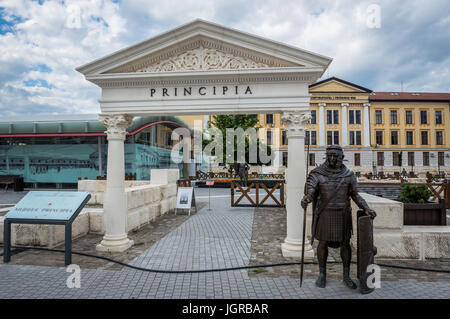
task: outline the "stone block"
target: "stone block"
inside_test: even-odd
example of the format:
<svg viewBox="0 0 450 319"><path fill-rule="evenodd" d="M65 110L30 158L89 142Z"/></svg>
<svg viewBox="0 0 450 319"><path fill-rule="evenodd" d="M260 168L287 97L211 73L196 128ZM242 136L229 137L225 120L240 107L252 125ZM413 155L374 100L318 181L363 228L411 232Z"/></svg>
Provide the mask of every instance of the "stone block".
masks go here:
<svg viewBox="0 0 450 319"><path fill-rule="evenodd" d="M149 204L160 200L161 197L160 188L159 186L155 186L151 185L153 186L145 186L144 190L143 188L144 194L144 202L145 204Z"/></svg>
<svg viewBox="0 0 450 319"><path fill-rule="evenodd" d="M160 206L160 215L163 215L169 212L169 207L170 209L169 204L170 200L168 199L163 199L162 201L161 199Z"/></svg>
<svg viewBox="0 0 450 319"><path fill-rule="evenodd" d="M144 195L143 190L134 188L129 188L125 190L127 203L127 208L130 209L134 209L136 208L144 205Z"/></svg>
<svg viewBox="0 0 450 319"><path fill-rule="evenodd" d="M134 211L129 211L127 215L127 231L137 230L139 228L140 224L140 214L139 210L132 210Z"/></svg>
<svg viewBox="0 0 450 319"><path fill-rule="evenodd" d="M140 227L149 223L150 219L150 211L148 207L146 206L145 206L140 209L139 210L140 223Z"/></svg>
<svg viewBox="0 0 450 319"><path fill-rule="evenodd" d="M88 202L87 204L90 205L96 205L97 203L96 193L94 192L90 192L91 196L91 197Z"/></svg>
<svg viewBox="0 0 450 319"><path fill-rule="evenodd" d="M104 221L103 217L104 213L103 209L90 209L85 211L89 214L89 230L90 232L104 234L105 230L104 229Z"/></svg>
<svg viewBox="0 0 450 319"><path fill-rule="evenodd" d="M78 191L83 191L93 193L97 192L97 187L98 181L96 180L79 180L78 183Z"/></svg>
<svg viewBox="0 0 450 319"><path fill-rule="evenodd" d="M98 192L95 194L96 200L96 204L99 205L103 205L104 203L104 197L105 193L103 192Z"/></svg>
<svg viewBox="0 0 450 319"><path fill-rule="evenodd" d="M11 231L11 239L12 245L18 245L41 246L47 246L49 247L55 245L51 241L54 229L53 229L52 225L45 225L23 224L12 224Z"/></svg>
<svg viewBox="0 0 450 319"><path fill-rule="evenodd" d="M150 173L151 177L150 182L153 185L164 185L172 183L176 183L176 182L179 178L179 173L178 169L151 169Z"/></svg>
<svg viewBox="0 0 450 319"><path fill-rule="evenodd" d="M167 187L167 197L172 197L177 195L177 191L178 187L177 184L169 184Z"/></svg>
<svg viewBox="0 0 450 319"><path fill-rule="evenodd" d="M377 214L377 216L374 220L374 228L385 229L401 229L403 226L403 203L395 201L389 199L368 194L364 193L360 193L361 197L365 199L368 204ZM356 204L352 200L352 208L354 228L356 231L356 214L359 209Z"/></svg>
<svg viewBox="0 0 450 319"><path fill-rule="evenodd" d="M159 215L160 217L160 205L159 203L155 203L146 206L149 212L149 219L150 221L154 221Z"/></svg>

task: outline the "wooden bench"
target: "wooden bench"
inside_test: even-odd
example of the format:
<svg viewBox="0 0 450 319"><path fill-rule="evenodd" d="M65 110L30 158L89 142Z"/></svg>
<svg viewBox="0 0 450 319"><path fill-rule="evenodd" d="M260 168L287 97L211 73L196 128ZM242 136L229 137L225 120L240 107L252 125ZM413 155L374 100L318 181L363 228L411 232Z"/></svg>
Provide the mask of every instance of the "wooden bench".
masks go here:
<svg viewBox="0 0 450 319"><path fill-rule="evenodd" d="M19 186L23 186L23 180L20 175L0 175L0 184L5 185L5 190L6 192L10 185L15 185L20 183L21 185ZM14 187L15 189L18 187ZM23 190L23 187L22 188Z"/></svg>

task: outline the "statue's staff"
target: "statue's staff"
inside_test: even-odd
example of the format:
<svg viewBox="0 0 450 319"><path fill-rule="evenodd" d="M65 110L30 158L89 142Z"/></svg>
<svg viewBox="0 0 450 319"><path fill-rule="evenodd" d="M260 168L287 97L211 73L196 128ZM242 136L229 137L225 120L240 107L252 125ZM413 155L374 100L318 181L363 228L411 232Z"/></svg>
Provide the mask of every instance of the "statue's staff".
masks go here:
<svg viewBox="0 0 450 319"><path fill-rule="evenodd" d="M306 224L307 208L304 209L303 224L303 231L301 259L300 281L300 287L302 287L303 276L304 270L304 252L305 248L306 230ZM304 199L306 199L307 195L307 181L309 166L309 144L310 146L309 140L309 136L308 134L307 142L307 146L306 167L305 183L304 190Z"/></svg>

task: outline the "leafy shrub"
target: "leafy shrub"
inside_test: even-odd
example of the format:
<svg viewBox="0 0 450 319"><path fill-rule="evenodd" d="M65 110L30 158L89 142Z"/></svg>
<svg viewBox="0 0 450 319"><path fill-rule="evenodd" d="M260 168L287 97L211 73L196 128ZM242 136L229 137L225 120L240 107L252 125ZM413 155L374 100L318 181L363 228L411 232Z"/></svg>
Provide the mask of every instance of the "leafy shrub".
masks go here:
<svg viewBox="0 0 450 319"><path fill-rule="evenodd" d="M399 196L399 200L402 202L407 203L426 203L428 199L432 196L432 192L431 191L426 184L415 184L413 185L409 183L405 183L402 185L402 189Z"/></svg>

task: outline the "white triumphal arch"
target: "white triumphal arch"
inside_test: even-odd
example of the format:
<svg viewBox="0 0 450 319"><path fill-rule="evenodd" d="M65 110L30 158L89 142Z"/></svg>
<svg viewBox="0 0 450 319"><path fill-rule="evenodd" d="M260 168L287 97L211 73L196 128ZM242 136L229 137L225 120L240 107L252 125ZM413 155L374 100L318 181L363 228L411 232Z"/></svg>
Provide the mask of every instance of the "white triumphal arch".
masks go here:
<svg viewBox="0 0 450 319"><path fill-rule="evenodd" d="M301 256L302 210L300 206L305 180L305 156L304 147L305 125L309 118L309 101L308 85L319 79L331 62L330 58L201 20L196 20L177 28L77 68L87 80L101 87L102 93L100 103L102 123L107 127L108 149L107 190L104 204L106 233L98 249L110 251L124 251L133 243L127 238L126 225L126 204L124 184L124 141L127 127L131 125L133 116L154 115L168 115L282 113L282 118L288 132L288 168L286 172L287 188L287 236L282 246L283 256ZM313 256L310 244L306 243L305 256Z"/></svg>

